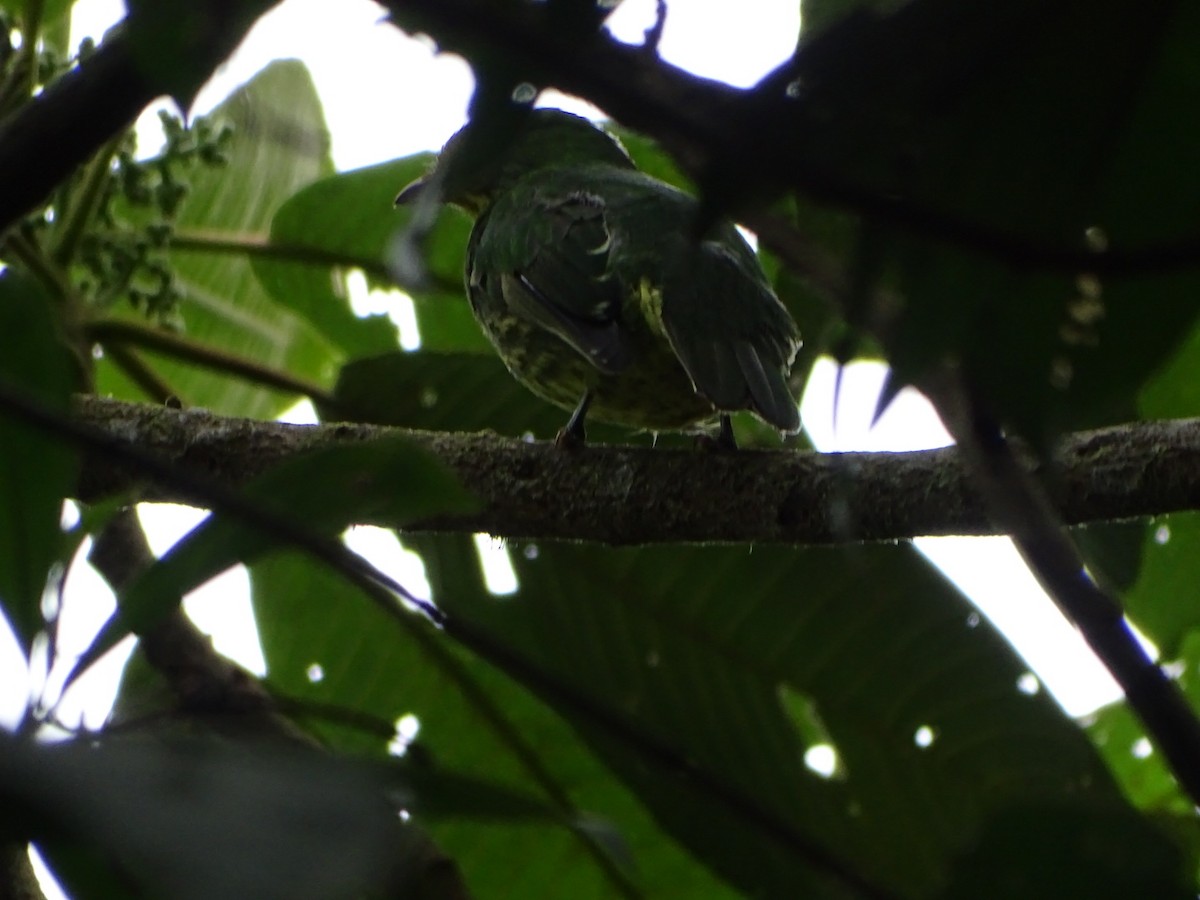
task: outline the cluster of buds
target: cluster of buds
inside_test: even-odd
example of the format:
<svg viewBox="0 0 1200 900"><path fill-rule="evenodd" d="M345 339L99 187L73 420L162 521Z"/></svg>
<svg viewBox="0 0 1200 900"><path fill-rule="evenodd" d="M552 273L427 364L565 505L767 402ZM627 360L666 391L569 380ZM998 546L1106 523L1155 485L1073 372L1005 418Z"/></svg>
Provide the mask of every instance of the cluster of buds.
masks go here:
<svg viewBox="0 0 1200 900"><path fill-rule="evenodd" d="M135 134L128 132L111 158L92 225L81 240L77 262L84 270L77 286L99 306L110 305L122 297L149 318L169 326L176 318L180 295L167 254L174 231L175 218L190 189L189 176L196 166L219 167L227 163L226 152L232 133L230 126L201 117L188 125L165 111L159 113L165 140L163 149L151 158L137 159Z"/></svg>

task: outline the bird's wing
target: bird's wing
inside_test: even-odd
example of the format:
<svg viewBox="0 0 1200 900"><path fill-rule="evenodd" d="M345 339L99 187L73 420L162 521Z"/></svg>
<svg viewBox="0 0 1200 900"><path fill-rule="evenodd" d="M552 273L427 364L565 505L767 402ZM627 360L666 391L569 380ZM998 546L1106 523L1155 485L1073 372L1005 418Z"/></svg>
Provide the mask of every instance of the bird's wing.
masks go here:
<svg viewBox="0 0 1200 900"><path fill-rule="evenodd" d="M618 373L631 362L631 352L619 322L622 295L619 284L611 278L607 267L612 238L605 219L605 204L599 197L578 190L556 198L539 194L528 199L533 206L519 213L527 222L520 232L524 251L518 264L500 275L500 288L510 312L561 338L603 372Z"/></svg>
<svg viewBox="0 0 1200 900"><path fill-rule="evenodd" d="M787 432L799 429L798 406L785 376L801 344L793 320L762 278L750 248L732 246L742 240L730 226L730 234L719 240L695 241L681 234L668 250L664 262L661 315L664 331L696 390L721 410L754 409L768 422Z"/></svg>

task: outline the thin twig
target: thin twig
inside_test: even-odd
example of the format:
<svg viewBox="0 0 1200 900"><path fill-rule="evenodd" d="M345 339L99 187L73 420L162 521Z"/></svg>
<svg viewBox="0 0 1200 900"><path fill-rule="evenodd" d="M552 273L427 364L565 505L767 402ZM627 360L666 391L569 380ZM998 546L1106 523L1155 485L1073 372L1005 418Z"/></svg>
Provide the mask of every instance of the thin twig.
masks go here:
<svg viewBox="0 0 1200 900"><path fill-rule="evenodd" d="M278 242L261 235L181 229L172 234L170 244L172 251L193 251L218 254L230 254L305 264L361 269L368 274L385 280L389 277L387 264L380 258L372 258L294 243Z"/></svg>
<svg viewBox="0 0 1200 900"><path fill-rule="evenodd" d="M153 402L160 405L183 400L173 388L131 348L114 343L103 347L104 356L123 373Z"/></svg>
<svg viewBox="0 0 1200 900"><path fill-rule="evenodd" d="M107 347L114 345L132 345L155 351L216 371L237 376L251 382L287 392L304 395L319 403L333 403L334 399L330 393L315 383L283 371L266 366L256 361L156 328L127 320L105 319L89 322L85 329L88 338Z"/></svg>
<svg viewBox="0 0 1200 900"><path fill-rule="evenodd" d="M665 0L656 0L655 20L651 26L645 30L642 51L652 56L657 56L664 31L668 9Z"/></svg>

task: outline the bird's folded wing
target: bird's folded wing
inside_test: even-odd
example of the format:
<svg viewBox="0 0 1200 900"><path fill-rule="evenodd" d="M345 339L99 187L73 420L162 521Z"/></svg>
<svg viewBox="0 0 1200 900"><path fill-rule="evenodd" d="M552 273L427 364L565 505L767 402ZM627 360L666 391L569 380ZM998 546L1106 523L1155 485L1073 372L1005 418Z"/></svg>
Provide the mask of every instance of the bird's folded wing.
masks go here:
<svg viewBox="0 0 1200 900"><path fill-rule="evenodd" d="M612 241L605 222L603 202L587 194L575 193L557 201L542 200L536 223L527 230L529 241L526 262L501 277L503 296L512 313L560 337L604 372L615 373L625 368L631 360L629 345L621 330L619 318L622 299L620 287L608 274L608 259Z"/></svg>
<svg viewBox="0 0 1200 900"><path fill-rule="evenodd" d="M695 241L682 237L670 252L664 271L662 306L663 327L674 350L697 391L721 410L754 409L768 422L787 432L799 429L798 408L786 375L800 345L799 336L789 315L750 264L751 259L742 259L722 241Z"/></svg>

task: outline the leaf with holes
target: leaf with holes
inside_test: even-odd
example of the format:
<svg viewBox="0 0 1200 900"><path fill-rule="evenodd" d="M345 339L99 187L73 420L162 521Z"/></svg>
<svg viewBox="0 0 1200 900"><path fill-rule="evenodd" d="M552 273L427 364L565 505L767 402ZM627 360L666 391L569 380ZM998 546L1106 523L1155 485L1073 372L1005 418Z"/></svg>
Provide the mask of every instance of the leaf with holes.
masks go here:
<svg viewBox="0 0 1200 900"><path fill-rule="evenodd" d="M358 357L395 347L395 339L386 347L354 337L342 325L330 321L330 312L341 302L332 288L330 266L362 268L373 285L390 285L389 261L395 236L409 223L411 211L393 204L399 190L425 173L433 159L429 153L417 155L325 178L298 192L280 208L271 225L271 242L282 247L292 247L314 259L309 263L258 260L255 269L263 283L280 304L284 304L335 337L346 351ZM455 209L443 209L424 246L429 285L408 289L415 305L422 346L430 350L485 351L489 348L471 314L462 286L463 259L470 222Z"/></svg>
<svg viewBox="0 0 1200 900"><path fill-rule="evenodd" d="M509 893L533 900L540 898L674 895L729 900L736 896L681 850L640 807L637 798L610 774L553 710L481 658L464 653L443 635L416 619L387 621L356 591L313 562L290 553L251 566L252 596L272 690L298 704L350 712L338 721L315 715L302 717L326 745L343 752L381 757L386 752L389 736L356 728L352 717L366 715L386 725L407 719L406 757L433 769L485 773L490 781L552 805L559 817L575 824L572 831L507 815L490 819L454 815L423 822L459 866L468 884L483 898L499 884ZM469 540L454 542L461 553L452 560L438 556L459 572L459 580L444 589L481 591L478 555ZM635 868L614 852L605 833L589 829L590 815L612 823Z"/></svg>
<svg viewBox="0 0 1200 900"><path fill-rule="evenodd" d="M463 539L423 536L411 542L425 560L434 594L453 622L468 622L505 648L495 664L521 660L510 672L557 709L681 842L747 895L833 897L919 894L937 889L961 857L977 852L994 818L1013 807L1052 804L1069 811L1105 811L1137 840L1158 848L1154 860L1104 859L1116 875L1167 883L1182 870L1163 866L1179 852L1131 812L1087 739L1046 695L1027 696L1016 688L1024 667L999 635L975 619L959 594L908 547L866 547L843 550L776 548L660 548L617 551L542 543L513 554L520 590L500 603L487 596L463 558ZM1098 862L1081 852L1064 856L1062 866L1091 872ZM805 763L813 748L833 757L825 777ZM1023 873L1021 853L1011 854L1011 865Z"/></svg>

